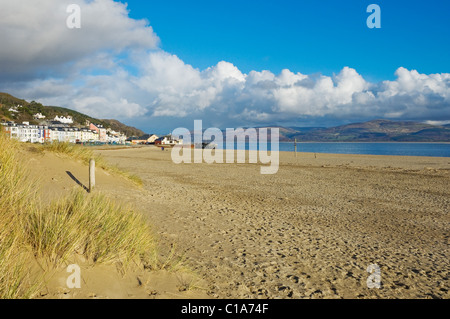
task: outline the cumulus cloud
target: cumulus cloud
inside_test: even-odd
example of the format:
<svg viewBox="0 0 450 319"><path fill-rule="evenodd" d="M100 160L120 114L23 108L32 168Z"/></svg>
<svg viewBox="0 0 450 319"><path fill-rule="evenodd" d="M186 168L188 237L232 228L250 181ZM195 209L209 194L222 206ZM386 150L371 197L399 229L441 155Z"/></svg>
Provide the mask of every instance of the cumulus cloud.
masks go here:
<svg viewBox="0 0 450 319"><path fill-rule="evenodd" d="M346 119L351 118L373 118L378 117L412 119L431 119L450 116L449 105L450 87L449 74L420 74L415 70L400 68L395 72L397 80L378 83L369 83L353 68L345 67L335 76L296 74L287 69L276 75L269 71L252 71L248 74L244 74L232 64L223 61L205 70L198 70L186 64L177 57L165 52L152 52L141 62L144 67L143 76L133 79L137 86L154 98L148 109L153 116L172 116L176 117L199 116L207 111L233 119L240 119L257 123L288 120L293 118L330 117Z"/></svg>
<svg viewBox="0 0 450 319"><path fill-rule="evenodd" d="M237 125L252 125L302 121L310 119L357 119L383 118L440 121L450 121L450 73L424 74L401 67L395 71L396 80L377 83L368 82L353 68L345 67L336 74L330 75L296 73L286 69L277 75L267 70L244 73L231 63L222 61L202 71L186 63L176 56L158 48L159 39L147 22L129 19L126 5L109 0L79 1L82 11L82 29L70 31L65 24L67 5L75 1L39 0L39 6L32 1L12 1L0 0L2 7L0 14L0 23L2 42L0 49L0 90L10 92L23 98L37 100L45 104L65 106L98 117L136 120L166 118L183 119L202 119L217 126L233 123Z"/></svg>
<svg viewBox="0 0 450 319"><path fill-rule="evenodd" d="M41 73L49 68L53 71L59 66L96 54L100 51L105 52L110 51L117 54L127 49L149 49L157 47L159 40L146 20L136 20L129 18L126 5L112 0L97 0L93 1L81 0L39 0L22 0L18 1L0 0L0 26L1 30L0 63L0 73L4 76L20 75L33 76L37 70ZM66 21L70 15L66 10L70 4L78 4L81 9L81 20L82 24L80 29L71 29L67 27Z"/></svg>

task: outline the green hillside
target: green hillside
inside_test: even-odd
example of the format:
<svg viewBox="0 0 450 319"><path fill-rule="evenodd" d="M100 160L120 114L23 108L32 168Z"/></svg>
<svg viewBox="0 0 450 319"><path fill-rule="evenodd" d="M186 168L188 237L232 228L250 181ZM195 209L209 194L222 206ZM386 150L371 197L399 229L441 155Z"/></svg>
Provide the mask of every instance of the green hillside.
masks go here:
<svg viewBox="0 0 450 319"><path fill-rule="evenodd" d="M39 120L34 120L33 117L36 113L40 113L45 116L47 120L51 120L55 118L55 116L70 116L73 118L74 122L73 126L80 127L84 127L87 121L97 124L102 125L106 128L110 128L124 133L128 136L140 136L144 134L144 132L138 129L126 125L116 120L107 120L97 119L73 110L55 106L45 106L40 103L34 101L30 102L15 97L7 93L0 93L0 121L12 121L19 123L26 121L36 125L39 124ZM10 108L19 106L18 105L22 107L17 108L18 113L9 111Z"/></svg>

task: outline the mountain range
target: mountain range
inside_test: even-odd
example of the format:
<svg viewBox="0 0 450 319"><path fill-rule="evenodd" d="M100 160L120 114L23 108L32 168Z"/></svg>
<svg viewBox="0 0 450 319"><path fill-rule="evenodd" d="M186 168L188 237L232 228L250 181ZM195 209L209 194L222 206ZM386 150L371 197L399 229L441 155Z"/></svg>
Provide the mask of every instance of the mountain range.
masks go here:
<svg viewBox="0 0 450 319"><path fill-rule="evenodd" d="M295 140L303 142L450 142L450 125L433 125L419 122L407 121L396 121L380 119L367 122L357 123L327 128L297 128L288 128L280 127L280 141L293 141Z"/></svg>

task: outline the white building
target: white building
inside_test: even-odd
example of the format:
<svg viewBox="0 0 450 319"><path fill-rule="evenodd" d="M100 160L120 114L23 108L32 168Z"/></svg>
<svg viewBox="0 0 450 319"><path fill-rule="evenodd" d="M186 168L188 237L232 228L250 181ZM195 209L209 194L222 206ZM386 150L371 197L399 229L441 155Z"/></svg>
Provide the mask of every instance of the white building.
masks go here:
<svg viewBox="0 0 450 319"><path fill-rule="evenodd" d="M3 124L4 129L9 136L13 138L22 142L39 143L44 143L46 136L46 132L48 131L48 127L42 126L29 125L19 124L14 124Z"/></svg>
<svg viewBox="0 0 450 319"><path fill-rule="evenodd" d="M33 118L37 120L44 119L47 117L41 114L42 113L38 113L34 115Z"/></svg>
<svg viewBox="0 0 450 319"><path fill-rule="evenodd" d="M124 134L117 132L113 131L109 131L106 136L106 142L110 144L125 144L127 138Z"/></svg>
<svg viewBox="0 0 450 319"><path fill-rule="evenodd" d="M66 117L62 116L61 117L57 116L54 118L54 122L55 121L65 124L73 124L73 118L70 116Z"/></svg>
<svg viewBox="0 0 450 319"><path fill-rule="evenodd" d="M22 108L22 105L17 105L12 107L9 109L9 112L15 113L19 113L19 110L17 109Z"/></svg>
<svg viewBox="0 0 450 319"><path fill-rule="evenodd" d="M85 142L93 142L97 141L97 137L95 133L92 131L88 129L81 129L80 132L80 141L84 143Z"/></svg>

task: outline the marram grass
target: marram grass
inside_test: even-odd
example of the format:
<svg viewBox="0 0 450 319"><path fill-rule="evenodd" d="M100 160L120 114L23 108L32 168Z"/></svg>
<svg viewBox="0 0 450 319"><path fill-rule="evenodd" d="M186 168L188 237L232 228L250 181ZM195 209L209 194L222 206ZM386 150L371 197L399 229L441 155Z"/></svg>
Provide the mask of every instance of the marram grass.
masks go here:
<svg viewBox="0 0 450 319"><path fill-rule="evenodd" d="M82 190L77 190L66 197L52 204L44 210L34 211L29 214L27 229L28 242L39 257L45 257L56 263L67 260L74 253L80 254L90 261L96 263L104 263L119 262L126 265L133 261L148 265L154 262L155 242L150 228L142 216L125 207L116 204L103 195L99 194L88 194Z"/></svg>
<svg viewBox="0 0 450 319"><path fill-rule="evenodd" d="M32 207L32 203L35 198L34 187L33 183L27 179L27 173L23 165L20 164L17 152L20 146L17 142L9 139L0 131L0 298L27 298L32 296L35 291L33 286L27 283L29 274L26 267L28 259L30 256L29 252L21 250L22 245L24 240L22 226L27 211Z"/></svg>
<svg viewBox="0 0 450 319"><path fill-rule="evenodd" d="M23 146L0 132L0 299L29 298L35 297L44 281L43 277L31 278L31 266L35 258L42 258L51 261L55 266L67 261L74 255L79 254L92 263L116 263L126 266L133 262L137 263L147 268L154 268L159 266L157 261L156 246L150 227L141 215L124 206L116 204L105 196L100 194L88 194L81 190L76 191L44 208L36 192L36 183L30 180L25 164L20 161L18 153ZM59 152L69 152L73 158L86 159L92 156L92 152L64 145L53 145Z"/></svg>
<svg viewBox="0 0 450 319"><path fill-rule="evenodd" d="M112 165L105 160L101 155L95 155L93 151L85 146L77 145L72 143L62 142L55 142L51 143L47 143L41 146L44 150L64 155L71 158L75 159L80 160L86 164L88 164L91 159L95 159L96 166L113 173L127 178L135 183L140 186L143 184L142 179L136 175L127 172L122 170L116 166Z"/></svg>

